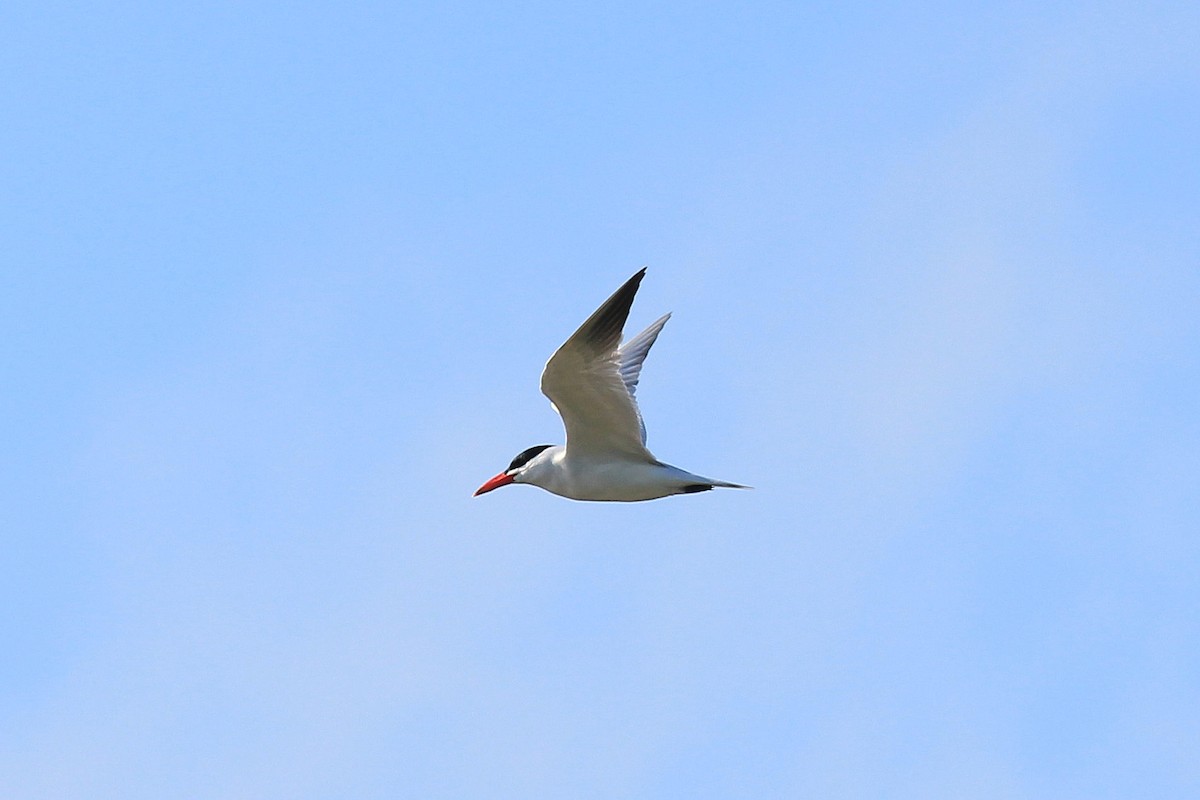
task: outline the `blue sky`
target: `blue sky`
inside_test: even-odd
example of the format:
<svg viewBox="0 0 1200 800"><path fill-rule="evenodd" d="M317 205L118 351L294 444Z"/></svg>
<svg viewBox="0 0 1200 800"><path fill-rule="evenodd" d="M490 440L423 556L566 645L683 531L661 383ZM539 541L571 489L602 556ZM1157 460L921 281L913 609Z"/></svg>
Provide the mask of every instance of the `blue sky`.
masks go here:
<svg viewBox="0 0 1200 800"><path fill-rule="evenodd" d="M0 513L0 795L61 798L596 797L1183 798L1200 788L1200 492L1200 13L1194 3L840 5L836 10L798 4L609 4L602 10L547 4L17 4L0 12L3 273ZM642 265L650 267L629 325L675 312L647 363L639 393L655 455L688 469L757 487L631 505L572 503L525 486L469 496L525 446L562 440L559 422L536 387L543 360L607 295Z"/></svg>

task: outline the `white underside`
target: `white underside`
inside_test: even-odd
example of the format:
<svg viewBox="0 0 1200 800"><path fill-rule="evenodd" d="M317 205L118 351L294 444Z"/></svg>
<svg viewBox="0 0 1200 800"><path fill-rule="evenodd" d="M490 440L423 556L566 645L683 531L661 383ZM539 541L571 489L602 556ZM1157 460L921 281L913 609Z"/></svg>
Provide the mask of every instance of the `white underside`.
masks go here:
<svg viewBox="0 0 1200 800"><path fill-rule="evenodd" d="M703 477L666 464L608 457L604 461L566 457L565 447L557 446L545 451L532 461L527 469L515 477L516 482L532 484L558 495L577 500L631 502L648 500L685 493L688 487L699 485L725 486L733 488L745 488L736 485Z"/></svg>

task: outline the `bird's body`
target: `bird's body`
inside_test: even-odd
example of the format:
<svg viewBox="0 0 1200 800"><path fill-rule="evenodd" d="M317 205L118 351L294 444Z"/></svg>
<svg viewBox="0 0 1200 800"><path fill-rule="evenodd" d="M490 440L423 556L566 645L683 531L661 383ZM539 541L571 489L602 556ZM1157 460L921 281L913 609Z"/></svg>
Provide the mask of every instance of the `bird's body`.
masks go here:
<svg viewBox="0 0 1200 800"><path fill-rule="evenodd" d="M644 271L644 267L620 288L560 347L546 364L540 386L562 418L568 439L564 446L540 445L520 453L506 470L482 485L476 495L513 483L528 483L570 499L600 501L638 501L709 490L715 487L748 488L740 485L706 478L658 461L645 446L645 429L635 398L642 362L670 315L663 316L636 337L621 345L622 330Z"/></svg>
<svg viewBox="0 0 1200 800"><path fill-rule="evenodd" d="M592 459L585 457L573 457L567 446L552 446L533 459L515 482L532 484L558 495L577 500L610 501L637 501L654 499L675 494L693 493L719 486L746 488L696 475L653 459L614 458Z"/></svg>

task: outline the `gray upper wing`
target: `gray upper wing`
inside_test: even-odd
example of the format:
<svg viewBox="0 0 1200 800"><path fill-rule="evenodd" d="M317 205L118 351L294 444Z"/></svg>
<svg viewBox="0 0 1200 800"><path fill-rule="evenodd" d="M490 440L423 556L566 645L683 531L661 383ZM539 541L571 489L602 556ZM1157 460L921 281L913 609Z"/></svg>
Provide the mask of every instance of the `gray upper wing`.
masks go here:
<svg viewBox="0 0 1200 800"><path fill-rule="evenodd" d="M645 447L644 429L633 395L642 360L665 319L651 326L653 334L644 339L651 329L630 342L631 349L618 348L632 302L645 272L645 267L633 276L594 312L548 361L541 379L541 388L561 416L566 430L568 455L580 456L615 454L650 460L654 458Z"/></svg>

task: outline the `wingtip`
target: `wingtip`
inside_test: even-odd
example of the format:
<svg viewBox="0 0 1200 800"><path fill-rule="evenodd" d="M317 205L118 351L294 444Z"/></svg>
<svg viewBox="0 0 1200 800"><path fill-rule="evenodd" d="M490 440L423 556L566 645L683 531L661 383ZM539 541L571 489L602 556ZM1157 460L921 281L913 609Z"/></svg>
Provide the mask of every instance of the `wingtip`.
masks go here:
<svg viewBox="0 0 1200 800"><path fill-rule="evenodd" d="M646 267L643 267L614 292L581 327L577 332L594 347L600 350L616 346L620 340L622 331L635 296L646 271Z"/></svg>
<svg viewBox="0 0 1200 800"><path fill-rule="evenodd" d="M623 290L627 290L631 286L636 290L645 276L648 267L644 266L628 279L621 288Z"/></svg>

